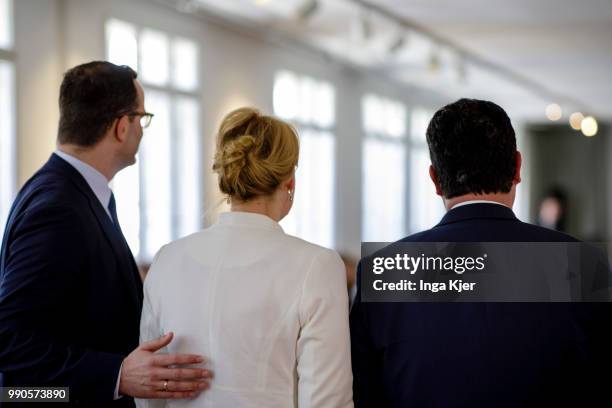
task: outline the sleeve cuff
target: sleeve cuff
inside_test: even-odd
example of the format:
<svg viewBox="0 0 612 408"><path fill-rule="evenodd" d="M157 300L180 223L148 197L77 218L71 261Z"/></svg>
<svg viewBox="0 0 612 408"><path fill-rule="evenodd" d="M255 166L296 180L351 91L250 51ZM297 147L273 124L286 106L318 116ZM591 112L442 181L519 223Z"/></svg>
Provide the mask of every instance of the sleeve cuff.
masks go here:
<svg viewBox="0 0 612 408"><path fill-rule="evenodd" d="M121 394L120 396L119 394L119 390L121 375L123 363L122 361L117 377L117 378L114 395L113 399L116 400L122 398Z"/></svg>

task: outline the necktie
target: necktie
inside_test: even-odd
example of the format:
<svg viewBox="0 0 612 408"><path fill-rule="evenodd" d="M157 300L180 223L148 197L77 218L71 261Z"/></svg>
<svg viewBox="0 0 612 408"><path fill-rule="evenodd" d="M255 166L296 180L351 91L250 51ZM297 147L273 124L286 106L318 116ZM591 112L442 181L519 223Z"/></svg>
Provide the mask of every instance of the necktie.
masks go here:
<svg viewBox="0 0 612 408"><path fill-rule="evenodd" d="M111 192L110 201L109 199L108 209L110 213L113 222L115 226L121 234L121 229L119 223L117 215L116 207L116 203L114 195L115 194Z"/></svg>
<svg viewBox="0 0 612 408"><path fill-rule="evenodd" d="M129 251L129 246L126 241L120 226L117 214L116 207L116 202L114 196L114 195L111 191L111 196L109 202L108 207L112 220L117 232L118 232L122 242Z"/></svg>

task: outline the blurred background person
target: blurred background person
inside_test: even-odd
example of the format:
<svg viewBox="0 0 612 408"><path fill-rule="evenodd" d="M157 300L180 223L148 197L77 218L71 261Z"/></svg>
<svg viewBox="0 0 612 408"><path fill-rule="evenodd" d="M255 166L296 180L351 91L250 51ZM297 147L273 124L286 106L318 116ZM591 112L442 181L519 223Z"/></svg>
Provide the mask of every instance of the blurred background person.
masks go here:
<svg viewBox="0 0 612 408"><path fill-rule="evenodd" d="M298 162L298 135L289 124L249 108L242 108L229 113L220 125L213 169L217 174L220 189L228 196L231 207L214 226L162 247L145 278L145 297L141 325L141 340L146 341L168 331L177 332L177 341L169 346L169 351L194 350L205 352L215 377L207 393L182 406L273 407L352 407L352 378L350 362L346 276L344 265L336 252L285 234L278 223L292 208L296 185L294 172ZM137 402L140 407L155 406L155 401ZM171 400L165 406L175 406Z"/></svg>
<svg viewBox="0 0 612 408"><path fill-rule="evenodd" d="M558 187L555 187L550 189L541 202L539 207L538 220L538 225L551 229L559 231L566 231L567 198L565 191Z"/></svg>

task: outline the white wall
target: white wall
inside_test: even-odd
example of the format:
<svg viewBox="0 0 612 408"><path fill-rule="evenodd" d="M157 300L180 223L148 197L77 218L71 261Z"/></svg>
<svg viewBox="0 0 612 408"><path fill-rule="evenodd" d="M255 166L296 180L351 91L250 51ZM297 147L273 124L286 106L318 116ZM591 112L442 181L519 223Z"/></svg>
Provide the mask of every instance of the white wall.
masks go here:
<svg viewBox="0 0 612 408"><path fill-rule="evenodd" d="M55 0L19 0L14 2L17 94L17 120L16 125L17 137L17 182L18 188L46 161L54 148L59 114L57 98L63 66L60 36L61 36L61 23L59 2Z"/></svg>
<svg viewBox="0 0 612 408"><path fill-rule="evenodd" d="M449 101L430 92L418 91L370 74L353 70L313 52L279 45L233 27L183 14L147 0L17 0L16 5L16 43L19 80L18 85L19 185L23 184L47 158L54 148L58 116L57 100L61 74L67 69L80 63L105 58L104 25L107 19L112 17L194 39L199 43L202 87L201 104L204 210L209 216L205 223L210 223L220 209L218 204L222 199L211 171L215 132L221 118L231 109L244 105L253 105L268 113L272 113L272 92L274 73L280 69L287 69L335 84L337 104L336 225L337 249L359 256L361 207L361 139L360 97L368 91L401 100L409 107L416 106L435 108Z"/></svg>

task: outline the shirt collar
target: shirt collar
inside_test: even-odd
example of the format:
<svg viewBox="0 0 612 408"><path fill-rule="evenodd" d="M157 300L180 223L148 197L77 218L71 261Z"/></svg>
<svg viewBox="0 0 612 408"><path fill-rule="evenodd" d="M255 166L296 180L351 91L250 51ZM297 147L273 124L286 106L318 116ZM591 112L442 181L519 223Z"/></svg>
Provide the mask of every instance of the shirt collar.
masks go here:
<svg viewBox="0 0 612 408"><path fill-rule="evenodd" d="M283 232L282 227L276 221L265 215L257 213L234 211L220 213L219 218L218 225L234 226L255 228L274 229Z"/></svg>
<svg viewBox="0 0 612 408"><path fill-rule="evenodd" d="M452 207L449 210L457 208L465 205L476 204L484 204L482 203L491 204L495 204L503 206L507 208L509 208L507 206L501 203L495 201L487 200L469 200L467 201L461 202L456 204Z"/></svg>
<svg viewBox="0 0 612 408"><path fill-rule="evenodd" d="M485 201L487 202L469 203L471 205L455 206L444 215L438 226L451 223L473 219L500 219L517 220L517 219L512 210L508 207L496 202Z"/></svg>
<svg viewBox="0 0 612 408"><path fill-rule="evenodd" d="M106 212L110 215L108 208L108 206L112 192L108 185L108 181L105 176L93 167L86 163L69 154L57 149L54 153L67 162L78 171L85 180L96 196L102 205Z"/></svg>

